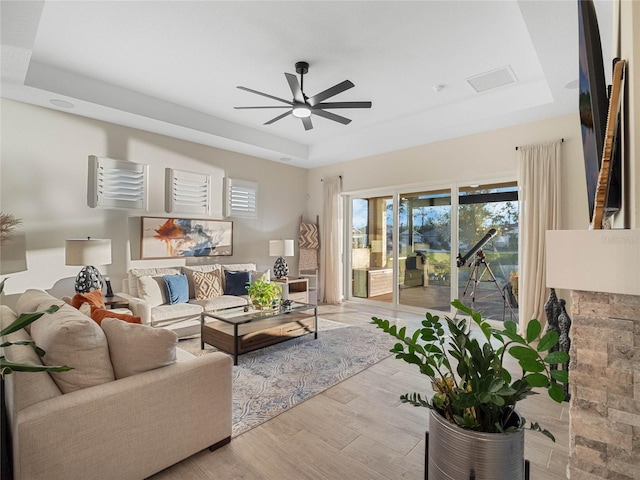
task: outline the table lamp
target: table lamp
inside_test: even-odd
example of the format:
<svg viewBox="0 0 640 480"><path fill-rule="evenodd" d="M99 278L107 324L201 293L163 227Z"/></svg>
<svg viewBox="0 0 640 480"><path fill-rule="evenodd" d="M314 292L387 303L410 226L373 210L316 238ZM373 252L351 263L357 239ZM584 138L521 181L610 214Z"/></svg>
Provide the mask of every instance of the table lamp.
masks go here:
<svg viewBox="0 0 640 480"><path fill-rule="evenodd" d="M289 271L287 263L284 257L290 257L294 256L294 239L282 239L278 240L269 240L269 256L274 256L279 257L275 260L273 271L275 278L283 278L288 276Z"/></svg>
<svg viewBox="0 0 640 480"><path fill-rule="evenodd" d="M65 264L69 266L83 266L76 278L75 285L75 291L78 293L87 293L94 290L102 290L103 278L99 271L94 265L106 265L111 264L111 239L95 239L88 237L85 239L67 239L65 246Z"/></svg>

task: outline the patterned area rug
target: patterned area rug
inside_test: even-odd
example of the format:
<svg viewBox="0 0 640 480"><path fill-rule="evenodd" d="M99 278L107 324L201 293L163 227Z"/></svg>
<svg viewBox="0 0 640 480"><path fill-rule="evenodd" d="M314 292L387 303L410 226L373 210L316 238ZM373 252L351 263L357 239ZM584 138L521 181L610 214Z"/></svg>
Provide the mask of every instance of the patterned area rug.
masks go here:
<svg viewBox="0 0 640 480"><path fill-rule="evenodd" d="M393 345L392 339L372 325L351 326L319 318L318 340L308 335L239 356L239 365L233 367L233 438L333 386L391 355L389 350ZM200 339L181 340L178 346L196 355L203 355L218 350L205 344L205 350L200 350Z"/></svg>

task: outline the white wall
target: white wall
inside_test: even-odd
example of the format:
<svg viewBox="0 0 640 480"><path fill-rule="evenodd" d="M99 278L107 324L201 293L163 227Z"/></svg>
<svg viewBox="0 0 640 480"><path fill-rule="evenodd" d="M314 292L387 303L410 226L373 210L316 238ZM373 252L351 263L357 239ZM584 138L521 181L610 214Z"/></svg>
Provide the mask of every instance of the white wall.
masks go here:
<svg viewBox="0 0 640 480"><path fill-rule="evenodd" d="M314 219L316 214L322 216L322 178L337 175L342 175L343 191L348 192L388 187L413 186L425 187L446 185L453 182L472 183L482 183L483 178L489 180L506 177L517 178L517 157L516 146L549 142L564 137L562 152L562 182L561 212L563 229L587 229L589 224L587 195L582 150L582 142L578 116L574 114L547 120L524 124L378 155L311 170L309 174L309 215Z"/></svg>
<svg viewBox="0 0 640 480"><path fill-rule="evenodd" d="M259 215L257 219L231 219L234 223L233 256L211 257L205 263L256 262L260 268L272 267L274 259L268 256L268 240L276 238L297 238L300 217L306 210L307 170L227 151L8 100L1 99L0 209L23 220L21 231L26 232L28 271L12 274L5 287L5 303L12 304L15 294L30 288L46 289L57 295L73 294L73 281L80 268L64 266L64 239L89 236L112 239L113 264L100 268L102 273L110 275L115 291L119 290L122 279L129 268L159 265L184 264L184 260L140 260L130 256L139 251L139 216L168 216L164 211L164 171L166 167L204 173L213 166L224 169L228 177L259 182ZM88 155L95 155L150 164L150 185L149 208L147 212L97 209L87 207ZM297 272L297 258L288 259L291 271Z"/></svg>

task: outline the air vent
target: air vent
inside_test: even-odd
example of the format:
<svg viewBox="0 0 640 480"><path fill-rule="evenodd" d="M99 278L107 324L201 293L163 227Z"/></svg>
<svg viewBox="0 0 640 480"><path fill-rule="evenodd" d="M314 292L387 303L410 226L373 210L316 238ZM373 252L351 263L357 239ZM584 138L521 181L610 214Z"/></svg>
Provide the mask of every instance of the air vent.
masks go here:
<svg viewBox="0 0 640 480"><path fill-rule="evenodd" d="M513 83L517 81L510 67L508 66L465 79L477 93L483 92L506 85Z"/></svg>

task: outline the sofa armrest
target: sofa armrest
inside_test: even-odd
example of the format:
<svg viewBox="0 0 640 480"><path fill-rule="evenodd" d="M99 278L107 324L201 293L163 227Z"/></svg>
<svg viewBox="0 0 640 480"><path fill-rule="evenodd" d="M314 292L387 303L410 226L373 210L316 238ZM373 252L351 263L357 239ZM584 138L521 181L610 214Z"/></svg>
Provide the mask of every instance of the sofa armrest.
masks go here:
<svg viewBox="0 0 640 480"><path fill-rule="evenodd" d="M134 315L140 317L142 324L151 325L151 307L149 303L142 299L119 291L116 295L125 299L129 302L129 308Z"/></svg>
<svg viewBox="0 0 640 480"><path fill-rule="evenodd" d="M17 416L13 425L14 463L15 479L138 479L145 478L207 447L230 438L232 425L232 364L230 356L220 353L213 353L202 357L194 357L168 366L50 399L22 410Z"/></svg>

